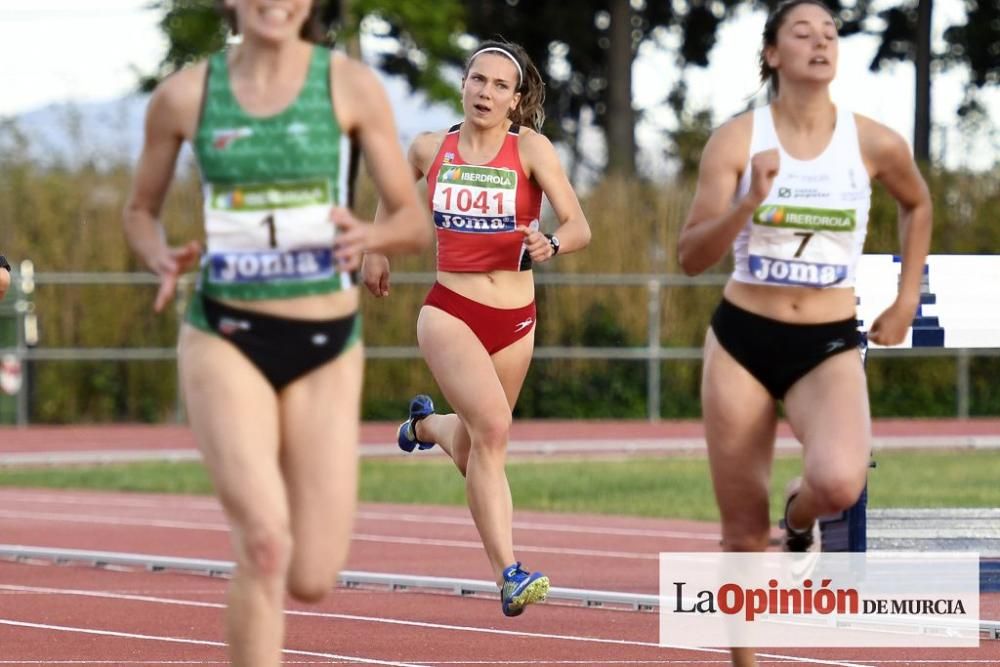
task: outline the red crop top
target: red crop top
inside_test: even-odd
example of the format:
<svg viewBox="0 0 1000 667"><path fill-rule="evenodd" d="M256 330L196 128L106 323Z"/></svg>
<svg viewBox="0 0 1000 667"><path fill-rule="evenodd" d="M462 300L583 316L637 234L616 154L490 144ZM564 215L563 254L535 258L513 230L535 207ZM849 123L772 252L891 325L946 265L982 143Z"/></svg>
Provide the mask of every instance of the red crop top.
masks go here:
<svg viewBox="0 0 1000 667"><path fill-rule="evenodd" d="M437 235L437 264L439 270L459 272L486 272L496 270L526 270L531 268L531 260L524 247L524 235L517 227L538 228L542 194L541 188L527 177L522 167L518 151L519 125L511 126L497 155L485 165L464 164L458 152L460 123L450 128L427 174L428 195Z"/></svg>

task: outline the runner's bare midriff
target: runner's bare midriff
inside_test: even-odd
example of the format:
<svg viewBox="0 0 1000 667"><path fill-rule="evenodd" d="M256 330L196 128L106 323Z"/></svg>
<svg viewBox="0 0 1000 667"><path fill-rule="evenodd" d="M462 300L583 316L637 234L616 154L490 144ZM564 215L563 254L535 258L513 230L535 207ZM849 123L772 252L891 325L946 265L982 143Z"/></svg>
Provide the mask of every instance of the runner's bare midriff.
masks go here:
<svg viewBox="0 0 1000 667"><path fill-rule="evenodd" d="M262 314L293 319L318 320L335 319L346 316L359 310L359 299L357 286L342 291L280 299L250 300L216 299L220 302L239 309Z"/></svg>
<svg viewBox="0 0 1000 667"><path fill-rule="evenodd" d="M727 300L739 307L759 315L784 322L799 324L820 323L844 320L854 316L856 312L856 302L854 288L816 288L806 287L758 285L731 280L725 286L724 295Z"/></svg>
<svg viewBox="0 0 1000 667"><path fill-rule="evenodd" d="M479 303L496 308L519 308L531 303L534 298L534 286L533 271L494 271L478 273L467 273L439 271L436 279L447 288Z"/></svg>

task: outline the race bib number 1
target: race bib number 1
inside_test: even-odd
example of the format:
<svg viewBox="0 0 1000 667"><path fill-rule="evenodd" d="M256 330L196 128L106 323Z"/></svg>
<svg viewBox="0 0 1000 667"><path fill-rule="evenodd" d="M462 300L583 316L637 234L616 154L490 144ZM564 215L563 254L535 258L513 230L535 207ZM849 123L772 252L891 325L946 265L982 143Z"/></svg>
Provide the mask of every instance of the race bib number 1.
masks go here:
<svg viewBox="0 0 1000 667"><path fill-rule="evenodd" d="M334 241L335 229L328 218L333 201L333 188L328 178L317 178L296 181L260 184L208 184L206 191L205 227L209 250L215 252L283 250L287 251L305 248L330 247Z"/></svg>
<svg viewBox="0 0 1000 667"><path fill-rule="evenodd" d="M853 209L825 209L767 204L757 208L753 216L749 248L749 270L760 281L776 284L821 287L832 286L846 279L853 249L856 214Z"/></svg>

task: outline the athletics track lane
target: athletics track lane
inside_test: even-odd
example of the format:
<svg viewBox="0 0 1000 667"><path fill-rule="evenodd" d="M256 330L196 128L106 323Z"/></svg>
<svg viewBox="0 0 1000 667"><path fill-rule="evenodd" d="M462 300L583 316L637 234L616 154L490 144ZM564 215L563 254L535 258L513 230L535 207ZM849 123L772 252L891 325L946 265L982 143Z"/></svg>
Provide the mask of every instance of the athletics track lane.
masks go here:
<svg viewBox="0 0 1000 667"><path fill-rule="evenodd" d="M541 452L580 451L580 445L600 443L606 453L617 448L620 454L648 451L670 451L672 446L683 446L685 451L704 453L703 426L699 421L683 420L646 421L576 420L518 420L513 423L511 434L511 452L524 445ZM26 428L0 426L0 458L25 454L116 453L138 452L146 454L196 453L193 435L186 426L102 425L98 426L33 426ZM1000 433L1000 418L977 418L973 419L877 419L872 423L876 447L927 446L958 446L989 443L995 446ZM366 422L361 427L361 448L363 452L397 456L399 452L394 445L398 423ZM781 423L778 430L779 446L791 444L790 450L796 450L787 424Z"/></svg>
<svg viewBox="0 0 1000 667"><path fill-rule="evenodd" d="M319 607L292 606L287 647L302 652L286 655L288 663L316 659L328 664L337 655L413 664L535 664L650 664L683 665L727 664L724 652L656 648L656 614L551 604L537 606L517 620L501 617L496 600L431 594L340 589ZM0 563L0 664L56 664L58 660L106 660L105 664L137 664L135 660L193 660L207 664L224 660L220 643L224 580L176 573L117 572L82 567ZM18 490L0 490L0 534L7 543L229 560L229 548L221 513L213 499L197 497ZM655 593L658 550L717 550L717 526L688 522L517 512L515 537L522 555L550 573L558 586ZM431 508L419 512L412 506L362 505L348 569L484 579L486 563L466 510L459 508ZM774 650L774 661L788 663L793 656L807 657L807 664L950 665L1000 664L1000 642L987 642L978 649L922 650ZM984 618L1000 618L1000 598L984 598ZM80 630L155 636L147 639L88 634ZM94 598L95 591L113 593ZM108 657L118 650L123 659Z"/></svg>

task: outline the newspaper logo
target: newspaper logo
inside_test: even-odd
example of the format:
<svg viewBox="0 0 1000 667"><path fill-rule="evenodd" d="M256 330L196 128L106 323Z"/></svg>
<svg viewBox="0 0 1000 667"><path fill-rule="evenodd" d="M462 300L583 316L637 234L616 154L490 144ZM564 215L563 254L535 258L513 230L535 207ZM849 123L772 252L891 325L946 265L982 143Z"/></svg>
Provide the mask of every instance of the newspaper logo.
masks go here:
<svg viewBox="0 0 1000 667"><path fill-rule="evenodd" d="M765 646L784 647L976 647L979 641L979 559L976 553L922 553L910 552L824 553L660 553L660 645L715 647Z"/></svg>

